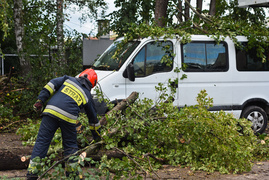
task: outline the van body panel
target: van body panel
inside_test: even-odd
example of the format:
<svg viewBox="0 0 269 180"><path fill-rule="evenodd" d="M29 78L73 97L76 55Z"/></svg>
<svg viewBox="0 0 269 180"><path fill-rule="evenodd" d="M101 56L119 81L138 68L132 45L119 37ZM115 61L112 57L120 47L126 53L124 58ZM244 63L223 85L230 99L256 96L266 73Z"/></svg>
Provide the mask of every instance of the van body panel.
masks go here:
<svg viewBox="0 0 269 180"><path fill-rule="evenodd" d="M269 96L269 94L264 92L269 92L269 80L266 79L266 77L262 76L261 79L264 79L264 81L258 81L253 79L253 77L250 77L240 81L238 80L234 82L233 86L233 90L234 104L237 105L243 105L247 100L252 99L263 99L268 102ZM255 74L253 74L253 75L255 78ZM260 77L258 76L256 76L256 77Z"/></svg>
<svg viewBox="0 0 269 180"><path fill-rule="evenodd" d="M118 71L113 71L109 73L104 71L103 71L106 76L103 76L102 71L97 71L97 75L99 79L99 74L102 74L102 77L106 77L102 79L99 81L98 79L98 84L97 86L101 89L103 93L105 98L109 99L111 101L117 100L121 100L126 98L125 93L125 78L122 77L122 72ZM92 89L92 93L94 96L95 92L94 89Z"/></svg>
<svg viewBox="0 0 269 180"><path fill-rule="evenodd" d="M186 106L198 104L196 98L198 94L201 90L206 90L209 97L213 98L213 105L222 108L222 109L227 108L232 106L231 102L233 102L233 98L232 94L233 92L232 88L233 80L233 74L230 69L231 65L229 61L228 68L227 72L189 72L181 71L179 76L182 76L184 73L188 77L179 81L179 96L178 94L179 107L183 107ZM206 36L200 35L197 36L193 35L191 40L192 43L199 42L215 42L212 38ZM227 45L227 49L228 61L234 54L230 53L231 44L233 45L230 40L226 38L223 42ZM182 51L178 54L179 60L178 58L178 62L182 67ZM181 46L177 48L182 50Z"/></svg>
<svg viewBox="0 0 269 180"><path fill-rule="evenodd" d="M95 70L96 73L98 78L98 82L100 82L108 76L114 73L113 71L105 71Z"/></svg>
<svg viewBox="0 0 269 180"><path fill-rule="evenodd" d="M152 99L156 101L158 100L158 95L155 88L160 82L166 87L168 87L168 80L172 78L172 79L176 79L176 74L171 71L172 72L162 73L152 74L152 75L142 78L136 78L134 82L132 82L128 79L126 79L126 95L130 95L133 91L135 91L139 93L139 98L144 99L142 98L147 98Z"/></svg>
<svg viewBox="0 0 269 180"><path fill-rule="evenodd" d="M267 124L267 120L269 112L269 65L264 63L265 69L254 70L242 69L238 67L240 60L238 54L243 50L238 50L230 38L223 38L221 42L216 43L214 39L204 35L191 35L191 43L181 44L180 37L165 40L161 39L156 40L151 38L139 39L137 45L131 52L129 51L128 57L119 69L113 71L101 70L96 70L98 77L98 85L103 92L104 96L112 102L116 100L121 100L126 98L134 91L139 92L139 99L149 98L157 102L159 95L154 88L161 82L170 92L169 82L178 79L178 83L176 86L176 91L174 105L180 107L188 106L197 104L196 98L199 92L205 89L209 97L213 98L213 107L209 109L214 111L223 110L233 114L236 118L244 117L256 123L255 127L261 126L258 132L263 132ZM161 71L149 70L150 63L162 62L158 55L163 49L156 52L152 50L162 44L166 43L173 46L169 51L164 51L164 55L169 55L170 50L176 55L172 58L173 62L171 69L162 67ZM130 64L134 66L134 80L122 75ZM243 36L237 36L237 41L247 43L247 38ZM181 69L186 63L188 69ZM180 80L185 74L187 78ZM247 107L253 107L253 112ZM143 71L139 72L140 65ZM254 54L245 56L256 56ZM255 59L250 62L255 63ZM180 72L175 71L180 68ZM157 45L153 43L161 43ZM205 52L201 51L203 48ZM94 88L92 92L94 95Z"/></svg>
<svg viewBox="0 0 269 180"><path fill-rule="evenodd" d="M227 76L227 73L221 73L186 73L187 77L187 78L179 82L179 106L192 105L198 104L197 103L196 98L199 92L204 89L207 91L209 97L213 98L214 104L214 106L227 106L231 105L232 99L232 77L229 78L229 76L225 78L223 77ZM226 79L220 83L219 79Z"/></svg>

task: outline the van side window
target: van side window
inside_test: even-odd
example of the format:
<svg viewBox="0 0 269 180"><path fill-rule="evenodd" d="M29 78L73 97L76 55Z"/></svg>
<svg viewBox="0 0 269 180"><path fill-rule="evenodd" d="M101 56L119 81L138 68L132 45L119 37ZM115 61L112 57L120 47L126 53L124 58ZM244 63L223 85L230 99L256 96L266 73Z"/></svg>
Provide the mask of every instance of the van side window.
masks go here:
<svg viewBox="0 0 269 180"><path fill-rule="evenodd" d="M161 72L167 72L172 70L173 66L173 55L172 57L173 50L173 46L172 42L168 41L160 41L156 42L154 41L145 45L136 56L133 61L135 76L138 77L142 77Z"/></svg>
<svg viewBox="0 0 269 180"><path fill-rule="evenodd" d="M266 60L264 61L259 57L257 55L257 51L255 47L247 51L245 50L236 49L236 66L238 71L269 71L269 51L265 51L267 52L266 56ZM245 46L248 44L246 43L242 43L243 46Z"/></svg>
<svg viewBox="0 0 269 180"><path fill-rule="evenodd" d="M180 47L182 47L182 58L183 70L187 72L218 72L223 72L228 70L228 58L227 47L226 43L222 42L218 44L214 42L193 42L185 44L184 44Z"/></svg>

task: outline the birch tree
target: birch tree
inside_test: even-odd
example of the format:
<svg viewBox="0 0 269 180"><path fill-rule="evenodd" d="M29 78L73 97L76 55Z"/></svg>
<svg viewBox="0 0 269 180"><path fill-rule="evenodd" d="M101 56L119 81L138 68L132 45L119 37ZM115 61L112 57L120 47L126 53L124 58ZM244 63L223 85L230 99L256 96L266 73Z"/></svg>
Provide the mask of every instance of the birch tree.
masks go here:
<svg viewBox="0 0 269 180"><path fill-rule="evenodd" d="M58 57L60 64L64 64L66 63L64 59L64 32L63 25L64 21L63 8L63 0L57 0L57 11L56 15L57 25L56 30L57 28L57 45L58 53Z"/></svg>
<svg viewBox="0 0 269 180"><path fill-rule="evenodd" d="M20 63L23 75L27 75L30 70L30 61L27 55L42 55L42 56L50 54L51 47L56 47L57 47L57 52L54 48L53 51L56 52L50 62L54 61L58 63L58 70L65 67L61 65L67 65L67 60L66 62L64 43L65 36L64 22L67 17L64 13L64 9L73 8L73 4L79 7L77 11L81 12L81 19L82 21L88 18L92 18L92 20L96 20L99 16L98 15L99 11L103 11L107 8L106 4L104 0L93 1L89 0L78 1L74 0L55 0L51 1L47 0L43 1L29 0L14 0L13 8L13 12L17 51L19 55L20 59ZM23 35L27 33L27 36ZM84 12L81 11L83 8ZM39 63L38 61L34 63ZM41 66L43 64L40 62Z"/></svg>
<svg viewBox="0 0 269 180"><path fill-rule="evenodd" d="M15 36L16 40L17 52L19 56L19 60L20 62L22 75L26 75L28 72L30 65L29 67L29 62L25 59L23 45L24 32L23 15L22 9L23 7L23 1L21 0L14 0L14 18Z"/></svg>

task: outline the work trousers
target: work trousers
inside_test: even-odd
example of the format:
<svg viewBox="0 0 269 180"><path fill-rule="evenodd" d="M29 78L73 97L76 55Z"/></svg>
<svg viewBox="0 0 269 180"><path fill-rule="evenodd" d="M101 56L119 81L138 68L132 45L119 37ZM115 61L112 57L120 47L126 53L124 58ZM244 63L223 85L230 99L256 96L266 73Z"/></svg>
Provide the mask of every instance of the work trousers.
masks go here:
<svg viewBox="0 0 269 180"><path fill-rule="evenodd" d="M55 133L58 128L62 129L61 130L62 140L64 151L64 156L67 156L74 153L78 150L77 141L77 137L76 124L69 123L69 122L46 115L44 115L40 126L38 134L37 139L32 152L31 159L33 159L38 156L38 157L42 158L46 157L50 144Z"/></svg>

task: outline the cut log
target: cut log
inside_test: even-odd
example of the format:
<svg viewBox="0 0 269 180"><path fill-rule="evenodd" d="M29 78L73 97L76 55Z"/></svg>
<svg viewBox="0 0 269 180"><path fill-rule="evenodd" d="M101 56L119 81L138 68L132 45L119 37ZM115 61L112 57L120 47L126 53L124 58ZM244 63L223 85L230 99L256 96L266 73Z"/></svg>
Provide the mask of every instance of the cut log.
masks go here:
<svg viewBox="0 0 269 180"><path fill-rule="evenodd" d="M23 162L22 163L21 158L22 156L31 154L33 148L28 146L23 146L21 141L20 140L20 136L18 136L14 134L9 134L3 133L5 134L0 134L0 145L1 143L0 152L0 158L1 156L0 163L0 170L8 170L21 169L25 169L27 168L29 163L29 159L27 159Z"/></svg>
<svg viewBox="0 0 269 180"><path fill-rule="evenodd" d="M132 92L129 96L129 97L123 100L119 103L112 109L108 112L105 114L108 115L113 112L116 111L122 110L126 109L127 105L127 104L131 104L135 102L135 101L138 97L138 93L136 92ZM106 117L107 116L103 116L100 120L100 124L104 126L107 124Z"/></svg>
<svg viewBox="0 0 269 180"><path fill-rule="evenodd" d="M90 155L96 155L98 152L100 148L104 143L105 142L101 141L90 145L85 148L85 151L82 152L79 157L81 158L81 162L82 160L83 162L86 157L90 157Z"/></svg>
<svg viewBox="0 0 269 180"><path fill-rule="evenodd" d="M30 160L31 155L30 157L30 155L26 156L22 156L21 158L21 161L24 162Z"/></svg>

